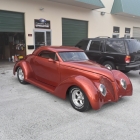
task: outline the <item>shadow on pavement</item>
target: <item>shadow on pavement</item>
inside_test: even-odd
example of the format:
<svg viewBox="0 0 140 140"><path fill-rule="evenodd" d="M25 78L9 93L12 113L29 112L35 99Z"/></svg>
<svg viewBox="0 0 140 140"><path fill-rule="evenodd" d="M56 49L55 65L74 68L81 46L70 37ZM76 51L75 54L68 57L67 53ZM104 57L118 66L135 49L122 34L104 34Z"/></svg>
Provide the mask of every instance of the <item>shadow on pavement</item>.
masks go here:
<svg viewBox="0 0 140 140"><path fill-rule="evenodd" d="M11 70L13 69L15 63L10 61L10 62L5 60L4 61L0 61L0 69Z"/></svg>
<svg viewBox="0 0 140 140"><path fill-rule="evenodd" d="M139 72L140 71L132 71L134 72L130 72L126 74L129 78L136 78L140 77Z"/></svg>

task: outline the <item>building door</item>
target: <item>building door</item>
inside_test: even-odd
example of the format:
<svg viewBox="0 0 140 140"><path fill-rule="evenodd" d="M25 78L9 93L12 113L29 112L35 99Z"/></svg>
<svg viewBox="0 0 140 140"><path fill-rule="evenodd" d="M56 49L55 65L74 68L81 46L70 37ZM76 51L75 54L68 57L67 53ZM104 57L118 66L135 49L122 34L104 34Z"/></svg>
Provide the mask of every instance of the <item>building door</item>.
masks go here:
<svg viewBox="0 0 140 140"><path fill-rule="evenodd" d="M50 46L51 44L51 31L45 30L34 30L34 43L35 49L41 46Z"/></svg>
<svg viewBox="0 0 140 140"><path fill-rule="evenodd" d="M69 19L62 18L62 45L67 46L75 46L80 40L88 37L88 21L77 20Z"/></svg>
<svg viewBox="0 0 140 140"><path fill-rule="evenodd" d="M136 39L140 40L140 27L134 27L133 30L133 37Z"/></svg>
<svg viewBox="0 0 140 140"><path fill-rule="evenodd" d="M0 59L4 59L6 60L10 58L12 58L13 55L17 55L22 56L22 57L26 55L25 31L24 18L24 13L15 12L9 11L0 10Z"/></svg>
<svg viewBox="0 0 140 140"><path fill-rule="evenodd" d="M4 11L0 10L0 32L17 32L24 33L24 15L25 14L16 12Z"/></svg>

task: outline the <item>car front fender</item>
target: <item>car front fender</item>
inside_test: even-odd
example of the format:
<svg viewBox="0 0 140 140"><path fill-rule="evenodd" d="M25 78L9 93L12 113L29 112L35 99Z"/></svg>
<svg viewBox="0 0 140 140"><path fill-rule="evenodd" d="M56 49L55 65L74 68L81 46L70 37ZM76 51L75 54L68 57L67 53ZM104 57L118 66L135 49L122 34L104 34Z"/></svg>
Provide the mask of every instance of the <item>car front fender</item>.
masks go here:
<svg viewBox="0 0 140 140"><path fill-rule="evenodd" d="M131 82L129 78L123 73L117 70L112 70L112 72L114 76L119 88L118 95L119 96L132 96L133 92L133 87ZM120 84L120 80L123 79L125 80L127 85L127 89L125 91Z"/></svg>
<svg viewBox="0 0 140 140"><path fill-rule="evenodd" d="M18 68L21 67L24 73L25 78L25 82L28 78L33 77L33 73L32 69L29 64L29 63L24 60L17 62L14 67L13 72L14 76L15 74L16 73Z"/></svg>
<svg viewBox="0 0 140 140"><path fill-rule="evenodd" d="M89 79L83 76L79 75L80 76L72 76L65 80L60 84L57 86L54 92L55 95L64 99L66 98L66 95L69 88L73 86L77 86L83 90L87 97L90 103L92 108L95 109L95 110L100 108L99 101L99 92L97 88L95 86L93 82Z"/></svg>

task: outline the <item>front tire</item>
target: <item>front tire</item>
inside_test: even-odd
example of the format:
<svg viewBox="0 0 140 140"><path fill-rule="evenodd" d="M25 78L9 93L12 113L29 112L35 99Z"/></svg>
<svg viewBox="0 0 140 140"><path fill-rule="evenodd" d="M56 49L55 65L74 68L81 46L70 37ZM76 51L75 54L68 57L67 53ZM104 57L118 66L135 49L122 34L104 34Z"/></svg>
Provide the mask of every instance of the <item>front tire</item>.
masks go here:
<svg viewBox="0 0 140 140"><path fill-rule="evenodd" d="M104 66L110 70L115 69L115 66L113 62L109 61L105 61L103 64Z"/></svg>
<svg viewBox="0 0 140 140"><path fill-rule="evenodd" d="M90 106L90 104L88 100L88 99L85 94L79 87L74 86L70 88L69 93L69 99L72 106L72 107L78 111L83 112L89 110Z"/></svg>
<svg viewBox="0 0 140 140"><path fill-rule="evenodd" d="M23 71L21 67L20 66L17 70L17 77L20 83L22 84L26 84L28 83L24 80L25 78L25 76Z"/></svg>

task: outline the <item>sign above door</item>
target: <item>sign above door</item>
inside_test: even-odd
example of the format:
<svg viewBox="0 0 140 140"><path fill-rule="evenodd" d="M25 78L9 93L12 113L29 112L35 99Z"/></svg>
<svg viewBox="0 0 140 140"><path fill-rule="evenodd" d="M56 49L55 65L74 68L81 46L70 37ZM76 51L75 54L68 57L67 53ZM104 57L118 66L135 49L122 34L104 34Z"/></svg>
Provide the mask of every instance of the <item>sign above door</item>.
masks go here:
<svg viewBox="0 0 140 140"><path fill-rule="evenodd" d="M46 29L50 29L50 21L49 21L45 19L41 18L42 19L34 19L34 22L35 28L39 28Z"/></svg>

